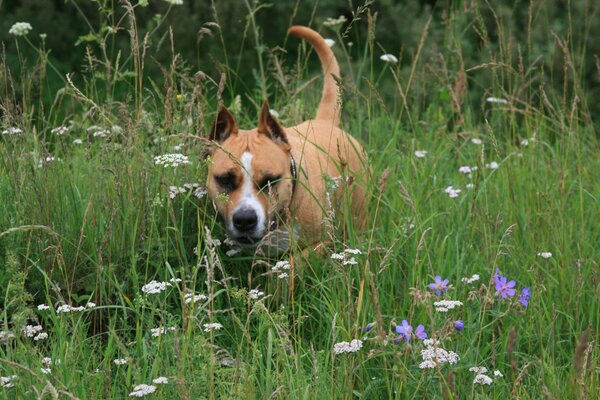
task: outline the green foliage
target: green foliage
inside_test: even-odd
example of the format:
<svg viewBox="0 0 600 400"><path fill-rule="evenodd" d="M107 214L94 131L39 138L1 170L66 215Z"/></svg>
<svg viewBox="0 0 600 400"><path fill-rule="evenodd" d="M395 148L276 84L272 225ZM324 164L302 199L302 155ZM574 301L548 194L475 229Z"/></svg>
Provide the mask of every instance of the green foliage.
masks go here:
<svg viewBox="0 0 600 400"><path fill-rule="evenodd" d="M598 203L600 184L595 96L596 6L591 2L450 2L429 7L429 2L362 2L352 10L338 2L191 2L171 6L165 1L116 2L104 1L4 2L0 34L6 49L0 63L0 274L1 316L0 377L17 377L0 390L5 397L126 398L139 385L164 375L170 383L157 386L155 397L192 398L591 398L600 388L597 339L600 332L600 301ZM276 261L250 252L231 254L218 225L214 208L195 184L203 185L206 173L204 136L219 102L228 104L243 127L256 125L256 113L266 96L286 126L312 116L320 94L318 65L306 46L284 36L288 25L311 24L337 41L334 49L342 66L344 101L343 127L364 143L374 172L369 184L371 211L368 228L362 233L353 228L342 198L339 210L324 221L330 240L317 253L294 247L284 258L292 265L286 276L273 271ZM394 344L395 326L406 318L460 356L460 362L431 370L420 369L422 342ZM498 298L492 278L497 270L533 293L527 309L513 299ZM450 280L451 287L441 298L463 301L463 307L440 314L432 304L439 299L426 289L437 274ZM502 371L491 387L473 384L475 366ZM155 155L185 153L191 163L174 168L155 164ZM11 24L19 20L29 20L35 29L25 37L8 36ZM363 340L358 352L334 354L335 343ZM25 324L41 325L48 339L29 337L20 330ZM326 28L324 20L342 15L348 19L341 27ZM380 61L383 52L399 57L398 65ZM454 199L443 190L450 185L461 190ZM475 273L482 278L471 285L461 280ZM356 248L363 254L330 257ZM453 329L457 318L464 322L463 332ZM470 175L456 172L462 166L472 167ZM42 26L48 28L47 37L37 39ZM424 158L415 157L416 150L427 150ZM547 260L537 253L552 251Z"/></svg>

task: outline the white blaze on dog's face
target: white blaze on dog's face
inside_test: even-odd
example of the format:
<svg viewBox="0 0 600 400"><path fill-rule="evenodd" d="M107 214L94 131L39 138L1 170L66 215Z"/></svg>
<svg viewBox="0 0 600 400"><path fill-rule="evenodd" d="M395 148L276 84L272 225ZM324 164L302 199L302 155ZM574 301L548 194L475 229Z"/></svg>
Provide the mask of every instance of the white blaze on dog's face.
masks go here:
<svg viewBox="0 0 600 400"><path fill-rule="evenodd" d="M260 116L258 129L247 131L239 130L232 115L225 108L220 111L211 129L210 139L220 145L210 154L212 161L209 165L207 185L208 193L224 220L225 226L230 237L244 244L256 244L271 230L277 227L285 215L285 211L291 201L293 186L290 165L290 149L284 130L272 117L265 102Z"/></svg>

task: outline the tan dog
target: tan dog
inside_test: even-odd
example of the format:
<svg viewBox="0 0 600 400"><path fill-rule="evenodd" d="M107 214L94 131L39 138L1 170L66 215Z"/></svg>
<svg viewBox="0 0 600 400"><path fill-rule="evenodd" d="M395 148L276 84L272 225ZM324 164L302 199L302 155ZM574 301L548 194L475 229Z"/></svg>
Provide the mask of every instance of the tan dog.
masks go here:
<svg viewBox="0 0 600 400"><path fill-rule="evenodd" d="M289 128L282 127L271 114L266 100L262 108L257 129L241 130L231 114L225 107L220 110L210 132L210 139L218 145L209 153L212 161L209 165L207 187L210 196L224 220L226 230L230 238L242 244L256 246L273 232L291 232L290 227L299 225L300 239L311 244L321 240L324 218L334 199L328 198L326 178L346 177L347 184L342 185L344 190L348 190L355 224L359 229L365 225L366 207L364 183L368 178L369 169L366 165L361 145L338 127L340 111L338 106L339 90L334 78L340 74L337 59L320 34L306 27L294 26L287 32L306 40L312 45L320 59L324 72L324 86L321 100L315 118ZM275 245L280 252L288 246L279 242Z"/></svg>

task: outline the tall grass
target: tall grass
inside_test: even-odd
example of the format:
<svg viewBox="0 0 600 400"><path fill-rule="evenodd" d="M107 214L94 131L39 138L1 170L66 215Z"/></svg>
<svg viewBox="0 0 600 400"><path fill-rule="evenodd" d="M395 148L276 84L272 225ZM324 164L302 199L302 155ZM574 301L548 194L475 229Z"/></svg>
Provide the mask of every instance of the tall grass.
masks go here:
<svg viewBox="0 0 600 400"><path fill-rule="evenodd" d="M140 385L162 376L170 383L156 385L155 398L592 398L600 391L597 338L600 332L599 215L600 150L577 60L587 53L565 37L555 37L555 49L565 61L557 70L546 71L526 56L533 43L518 47L507 22L496 15L491 4L473 2L471 9L450 8L442 43L433 42L430 19L423 26L416 50L407 64L384 64L375 33L378 18L366 6L356 9L350 27L366 26L369 35L349 46L352 30L338 29L335 49L345 74L343 127L366 144L374 174L370 187L371 218L367 231L359 232L339 218L328 221L330 239L317 254L295 246L283 258L291 269L273 271L277 261L257 254L229 253L211 203L191 183L203 184L206 172L204 133L220 101L228 105L243 126L255 125L258 107L266 95L287 126L312 116L321 87L308 67L311 51L301 51L294 61L264 47L253 17L262 7L248 3L249 20L242 42L255 48L261 66L254 82L239 82L231 65L219 77L193 71L177 54L177 44L171 39L172 64L162 66L162 78L143 74L154 32L140 37L135 6L99 10L107 25L120 28L131 37L130 57L108 50L110 31L100 40L101 60L90 50L82 76L69 76L48 109L40 93L51 58L28 37L14 38L20 47L35 47L38 61L22 59L18 68L0 64L3 83L0 152L0 283L1 304L0 371L4 398L126 398ZM423 325L429 336L461 357L456 364L421 369L423 342L412 336L409 344L395 332L403 320ZM528 308L513 297L499 297L493 279L497 271L532 291ZM480 35L484 64L464 65L461 38L473 31ZM192 163L174 168L155 164L155 155L183 152ZM463 301L462 307L440 313L432 303L443 298ZM451 283L439 297L427 288L437 274ZM336 355L334 344L362 340L359 351ZM492 385L474 383L473 367L487 367ZM47 338L26 335L22 329L40 324ZM203 26L217 41L225 22ZM345 254L343 261L330 255L359 248L361 255ZM476 87L484 96L474 103L469 97ZM444 190L449 186L462 190L453 198ZM461 280L475 274L481 279L470 284ZM53 129L62 125L69 129L59 136ZM458 173L460 166L471 166L470 174ZM565 87L553 89L558 74ZM463 320L464 330L455 329L456 320ZM145 286L154 280L155 295ZM530 6L528 24L536 19ZM432 58L427 49L441 48ZM492 25L483 15L495 15Z"/></svg>

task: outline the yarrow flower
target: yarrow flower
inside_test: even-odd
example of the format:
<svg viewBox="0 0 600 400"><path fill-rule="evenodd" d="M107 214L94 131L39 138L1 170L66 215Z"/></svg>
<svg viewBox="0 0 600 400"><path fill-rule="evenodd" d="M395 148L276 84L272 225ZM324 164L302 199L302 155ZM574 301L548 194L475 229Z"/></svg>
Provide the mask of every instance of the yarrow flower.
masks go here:
<svg viewBox="0 0 600 400"><path fill-rule="evenodd" d="M335 354L354 353L360 350L363 345L363 340L355 339L350 342L343 341L335 344L334 343L333 352Z"/></svg>
<svg viewBox="0 0 600 400"><path fill-rule="evenodd" d="M423 362L419 364L419 369L432 369L445 364L456 364L460 359L459 355L452 351L447 351L439 346L439 341L435 339L425 339L423 343L427 347L423 350L421 350L421 354Z"/></svg>
<svg viewBox="0 0 600 400"><path fill-rule="evenodd" d="M473 381L473 384L491 385L493 383L493 379L490 377L486 375L481 373L476 375Z"/></svg>
<svg viewBox="0 0 600 400"><path fill-rule="evenodd" d="M199 301L205 301L209 299L206 295L202 294L186 293L184 296L184 300L186 304L194 303L194 304Z"/></svg>
<svg viewBox="0 0 600 400"><path fill-rule="evenodd" d="M170 3L172 5L183 5L183 0L163 0L166 1L168 3Z"/></svg>
<svg viewBox="0 0 600 400"><path fill-rule="evenodd" d="M552 253L550 252L538 252L537 255L545 259L551 258L552 257Z"/></svg>
<svg viewBox="0 0 600 400"><path fill-rule="evenodd" d="M523 288L521 291L520 296L518 301L526 308L528 307L529 301L531 297L530 290L530 288Z"/></svg>
<svg viewBox="0 0 600 400"><path fill-rule="evenodd" d="M150 394L154 393L156 390L156 386L153 385L141 384L134 387L134 391L129 394L129 397L143 397Z"/></svg>
<svg viewBox="0 0 600 400"><path fill-rule="evenodd" d="M341 16L335 19L333 18L327 18L323 23L323 25L330 27L334 27L342 24L346 22L347 20L345 16L343 15L341 15Z"/></svg>
<svg viewBox="0 0 600 400"><path fill-rule="evenodd" d="M391 54L383 54L380 58L380 60L393 64L399 63L397 57Z"/></svg>
<svg viewBox="0 0 600 400"><path fill-rule="evenodd" d="M502 98L492 97L488 97L484 100L489 103L507 104L508 102L508 100Z"/></svg>
<svg viewBox="0 0 600 400"><path fill-rule="evenodd" d="M169 382L168 378L166 377L161 377L163 376L156 378L151 381L155 384L168 384Z"/></svg>
<svg viewBox="0 0 600 400"><path fill-rule="evenodd" d="M463 190L456 188L452 187L454 186L449 186L444 190L446 194L447 193L450 198L455 198L459 196L459 193Z"/></svg>
<svg viewBox="0 0 600 400"><path fill-rule="evenodd" d="M257 300L262 297L264 296L264 292L257 289L253 289L249 291L248 295L249 299L253 300Z"/></svg>
<svg viewBox="0 0 600 400"><path fill-rule="evenodd" d="M64 126L60 126L51 130L51 134L52 133L58 136L62 136L63 135L69 131L69 127L62 125Z"/></svg>
<svg viewBox="0 0 600 400"><path fill-rule="evenodd" d="M13 24L11 28L9 30L9 34L16 36L24 36L26 35L33 29L30 23L26 22L16 22L18 23Z"/></svg>
<svg viewBox="0 0 600 400"><path fill-rule="evenodd" d="M14 387L14 380L18 379L17 378L17 375L12 375L10 376L5 376L7 377L1 376L0 377L0 387L5 388L10 388Z"/></svg>
<svg viewBox="0 0 600 400"><path fill-rule="evenodd" d="M409 324L407 320L402 320L402 324L396 326L396 332L399 335L395 341L397 345L403 338L408 344L412 336L414 336L422 340L427 338L427 334L424 330L424 326L419 324L413 333L413 327Z"/></svg>
<svg viewBox="0 0 600 400"><path fill-rule="evenodd" d="M490 169L495 170L499 168L499 164L495 161L490 162L492 163L487 163L485 166Z"/></svg>
<svg viewBox="0 0 600 400"><path fill-rule="evenodd" d="M203 325L204 331L205 332L210 332L215 330L219 330L223 328L223 325L219 323L215 322L213 323L208 323Z"/></svg>
<svg viewBox="0 0 600 400"><path fill-rule="evenodd" d="M289 271L291 266L289 262L290 261L284 260L277 262L274 267L271 268L271 271L277 274L278 274L278 278L283 279L288 277L288 273L284 271Z"/></svg>
<svg viewBox="0 0 600 400"><path fill-rule="evenodd" d="M436 306L436 311L441 312L446 312L455 308L463 305L464 304L460 301L454 300L443 300L435 302L434 303L435 308Z"/></svg>
<svg viewBox="0 0 600 400"><path fill-rule="evenodd" d="M470 277L464 277L460 280L464 283L470 284L471 283L478 281L480 278L479 274L475 274Z"/></svg>
<svg viewBox="0 0 600 400"><path fill-rule="evenodd" d="M27 325L27 326L23 328L23 333L24 333L26 337L33 337L35 336L39 333L43 331L43 327L40 325Z"/></svg>
<svg viewBox="0 0 600 400"><path fill-rule="evenodd" d="M447 279L442 279L440 275L436 276L435 275L434 282L430 284L429 283L429 288L432 292L433 290L437 296L441 296L442 292L446 292L448 290L448 286L449 280Z"/></svg>
<svg viewBox="0 0 600 400"><path fill-rule="evenodd" d="M152 280L147 284L142 287L142 292L146 294L158 294L166 290L173 285L169 282L161 282L154 280Z"/></svg>
<svg viewBox="0 0 600 400"><path fill-rule="evenodd" d="M44 304L39 304L37 307L37 309L41 311L48 310L51 308L48 305Z"/></svg>
<svg viewBox="0 0 600 400"><path fill-rule="evenodd" d="M172 154L166 154L154 157L154 161L155 165L161 165L165 168L171 167L175 168L181 165L186 165L191 164L188 157L182 154L178 153L174 153Z"/></svg>
<svg viewBox="0 0 600 400"><path fill-rule="evenodd" d="M420 158L425 158L428 153L428 151L424 150L416 150L414 153L415 157Z"/></svg>
<svg viewBox="0 0 600 400"><path fill-rule="evenodd" d="M483 143L482 139L478 138L472 138L471 141L473 144L478 145L484 144Z"/></svg>
<svg viewBox="0 0 600 400"><path fill-rule="evenodd" d="M10 127L2 131L2 135L19 135L23 133L23 130L20 128L14 127Z"/></svg>
<svg viewBox="0 0 600 400"><path fill-rule="evenodd" d="M128 363L128 359L126 358L118 358L120 359L115 359L114 358L113 363L118 366L127 364Z"/></svg>

